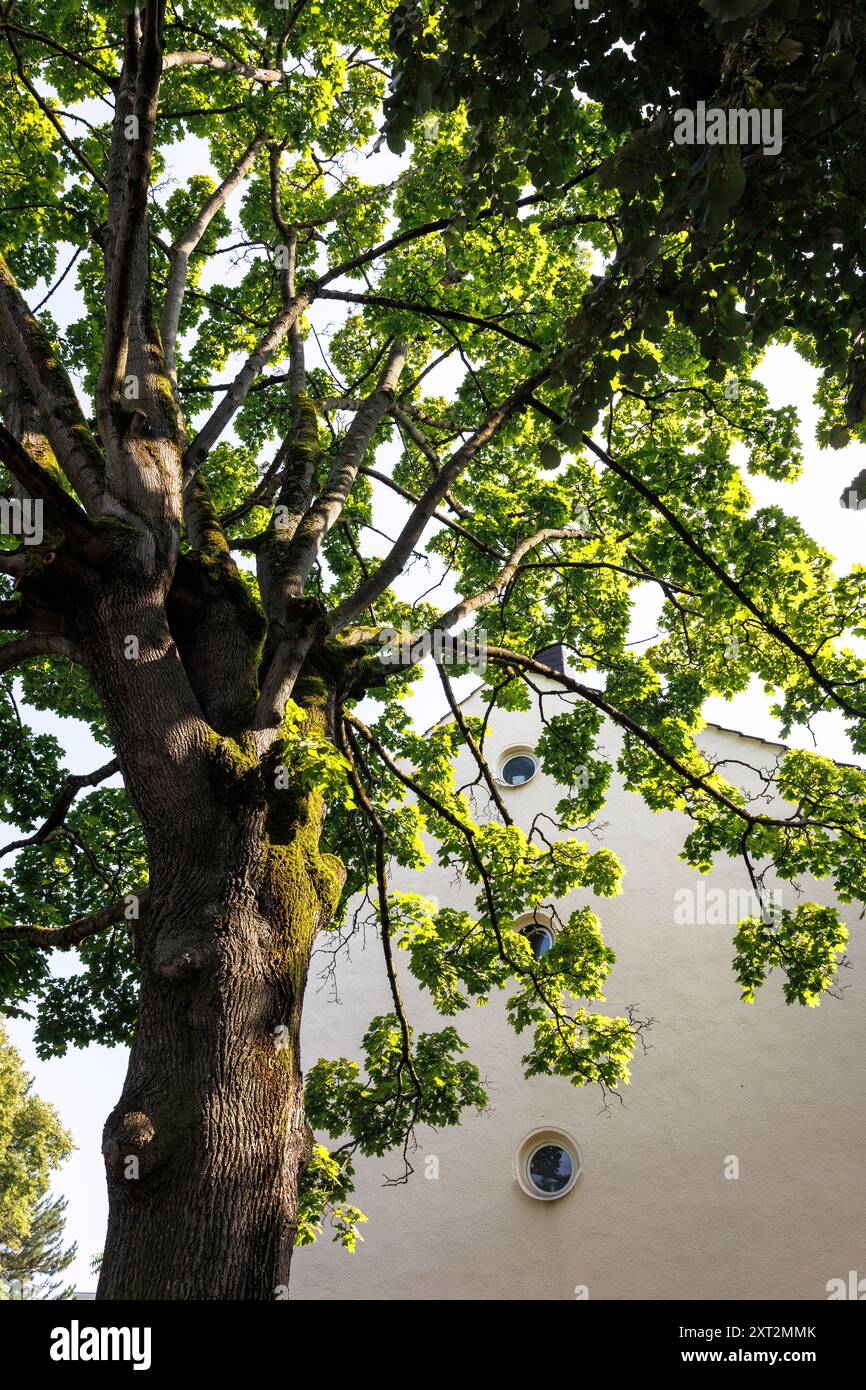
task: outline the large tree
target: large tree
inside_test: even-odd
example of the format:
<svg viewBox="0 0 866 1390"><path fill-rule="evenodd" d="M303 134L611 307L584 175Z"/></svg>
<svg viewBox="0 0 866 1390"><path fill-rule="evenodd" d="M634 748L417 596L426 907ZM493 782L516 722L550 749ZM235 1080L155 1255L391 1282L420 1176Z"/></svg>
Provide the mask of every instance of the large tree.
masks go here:
<svg viewBox="0 0 866 1390"><path fill-rule="evenodd" d="M504 988L511 1022L529 1035L526 1070L617 1088L644 1024L597 1011L613 958L588 907L570 914L541 962L513 924L524 910L582 889L615 893L620 865L579 837L603 806L611 768L597 740L605 719L624 731L619 771L655 807L683 807L695 822L683 852L703 869L720 853L740 856L759 896L765 872L832 874L841 899L863 897L863 773L810 753L790 752L773 776L785 813L743 795L696 747L704 700L762 681L786 730L833 709L863 750L864 663L839 640L863 632L864 574L834 575L831 559L779 508L754 509L745 473L792 480L801 466L795 411L773 408L753 372L768 341L793 335L822 370L827 410L836 413L860 323L862 216L850 245L855 180L839 121L810 135L819 240L832 215L832 254L801 242L819 294L846 255L826 322L783 274L790 239L774 238L783 182L801 178L803 133L780 153L691 168L695 152L670 145L670 106L722 92L749 40L799 63L782 19L761 15L733 33L662 3L645 16L654 80L637 92L634 6L600 3L585 36L594 64L556 45L548 72L538 58L553 33L537 17L567 6L406 6L395 13L376 0L116 5L20 2L2 10L0 354L8 499L40 503L45 538L4 550L5 815L20 827L1 900L0 979L7 1012L37 1001L37 1042L45 1056L93 1040L131 1045L127 1082L102 1136L111 1206L100 1297L271 1298L286 1286L293 1243L311 1239L328 1211L343 1241L352 1243L351 1155L409 1149L417 1125L450 1123L485 1096L454 1025L416 1037L402 1003L394 946L446 1017ZM303 1078L298 1043L305 985L316 940L340 943L354 894L373 902L394 1009L363 1037L364 1062L320 1059ZM524 709L552 676L569 704L547 720L540 756L563 789L553 820L515 825L484 752L487 722L463 716L450 682L469 666L440 642L479 618L486 631L489 706ZM837 912L804 902L739 924L734 968L746 998L778 967L788 1000L812 1005L834 981L846 934ZM423 867L422 830L479 892L473 914L389 890L389 863ZM89 776L66 775L59 740L30 733L13 698L12 673L28 705L87 721L107 760ZM422 738L406 701L432 640L451 721ZM548 160L534 158L524 103L500 99L496 73L512 74L515 98L556 77ZM660 594L659 638L638 653L629 638L634 602L649 589ZM823 11L806 37L813 66L848 49ZM376 183L363 156L389 139L400 162ZM452 756L465 744L479 769L472 788L454 786ZM78 949L79 972L51 973L51 947ZM570 674L537 656L554 641L568 649ZM50 312L67 290L74 266L79 299L55 322ZM333 1153L312 1145L310 1125L342 1140ZM768 238L750 249L746 208Z"/></svg>

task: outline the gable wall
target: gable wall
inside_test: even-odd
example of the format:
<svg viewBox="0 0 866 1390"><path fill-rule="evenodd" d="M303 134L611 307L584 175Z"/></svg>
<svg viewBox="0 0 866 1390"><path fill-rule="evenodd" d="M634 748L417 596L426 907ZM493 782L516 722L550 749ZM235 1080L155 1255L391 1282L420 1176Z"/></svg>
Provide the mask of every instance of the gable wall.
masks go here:
<svg viewBox="0 0 866 1390"><path fill-rule="evenodd" d="M825 1299L827 1281L866 1268L866 1208L863 1201L866 1141L862 1062L866 1046L866 1016L855 908L842 909L853 935L845 995L813 1009L785 1005L775 978L751 1006L741 1003L731 967L734 922L681 925L674 920L677 889L698 889L699 877L676 857L690 825L679 813L654 813L615 782L599 819L607 823L602 838L625 864L624 892L614 900L576 894L560 908L591 902L618 957L603 1009L615 1014L631 1004L657 1020L647 1038L652 1050L635 1060L632 1083L604 1114L599 1089L575 1089L562 1079L522 1078L520 1059L526 1044L507 1027L502 995L453 1019L488 1083L492 1110L450 1130L422 1132L408 1185L383 1188L382 1177L401 1173L400 1157L360 1161L355 1201L370 1218L357 1254L349 1255L327 1239L295 1254L292 1297L304 1299L573 1299L578 1286L587 1286L590 1299L668 1298ZM321 1056L354 1055L367 1022L390 1007L379 942L368 929L365 950L359 936L338 966L339 1005L312 973L305 1018L304 1065ZM525 1195L513 1177L515 1151L526 1133L546 1124L571 1132L580 1147L584 1170L574 1190L558 1201L540 1202ZM473 893L433 862L422 876L397 871L393 886L470 906ZM487 750L492 759L510 744L534 744L542 726L536 709L527 714L496 714ZM771 765L776 747L711 728L700 739L708 753ZM558 799L555 785L539 774L530 784L503 793L522 825ZM408 1014L415 1029L443 1027L408 975L405 954L396 952ZM738 892L747 887L743 866L724 860L702 886ZM831 886L803 881L806 898L832 903ZM438 1179L425 1178L425 1158L438 1158ZM475 775L465 756L458 767L458 783ZM739 1159L739 1179L724 1177L731 1155ZM790 885L783 885L783 904L795 905ZM481 713L472 696L464 711Z"/></svg>

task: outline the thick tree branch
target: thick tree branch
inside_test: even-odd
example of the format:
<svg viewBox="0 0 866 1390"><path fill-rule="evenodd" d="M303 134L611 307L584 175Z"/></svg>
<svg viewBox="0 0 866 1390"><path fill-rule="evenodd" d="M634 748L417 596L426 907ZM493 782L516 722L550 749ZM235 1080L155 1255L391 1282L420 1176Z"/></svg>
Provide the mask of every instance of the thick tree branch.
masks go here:
<svg viewBox="0 0 866 1390"><path fill-rule="evenodd" d="M54 655L66 657L81 665L86 665L84 655L72 641L59 635L47 634L40 634L22 638L0 645L0 674L28 661Z"/></svg>
<svg viewBox="0 0 866 1390"><path fill-rule="evenodd" d="M0 601L0 630L38 630L27 607L19 596L13 599Z"/></svg>
<svg viewBox="0 0 866 1390"><path fill-rule="evenodd" d="M128 920L125 915L129 909L128 898L120 898L99 911L77 919L62 928L45 928L31 925L0 928L0 945L7 941L22 941L46 950L70 948L108 928ZM138 894L139 921L146 910L149 899L149 891Z"/></svg>
<svg viewBox="0 0 866 1390"><path fill-rule="evenodd" d="M23 546L13 550L0 550L0 572L10 577L19 576L25 568L29 551Z"/></svg>
<svg viewBox="0 0 866 1390"><path fill-rule="evenodd" d="M64 490L50 472L35 461L22 447L4 425L0 425L0 461L33 499L43 504L49 524L57 527L65 534L83 543L91 541L96 533L88 516Z"/></svg>
<svg viewBox="0 0 866 1390"><path fill-rule="evenodd" d="M59 362L53 346L29 309L5 260L0 254L0 338L14 361L17 372L22 376L36 406L54 455L88 512L100 511L104 484L104 467L102 455L88 428L69 378Z"/></svg>
<svg viewBox="0 0 866 1390"><path fill-rule="evenodd" d="M429 630L414 632L406 639L407 660L394 662L391 669L397 671L417 663L411 653L413 648L420 646L420 661L430 652L431 644L437 633L445 633L474 613L494 602L511 581L525 568L521 563L523 556L538 545L554 540L584 541L599 538L597 532L580 532L569 529L547 528L520 542L513 550L509 558L498 573L485 588L460 601L436 620ZM552 560L551 566L582 563ZM370 641L368 633L363 640Z"/></svg>
<svg viewBox="0 0 866 1390"><path fill-rule="evenodd" d="M298 504L312 483L318 451L315 407L304 392L295 402L297 419L284 478L271 522L258 551L259 582L269 623L266 668L254 723L260 754L276 736L289 696L311 646L327 632L327 622L318 601L304 600L301 596L324 539L343 509L374 431L391 404L406 355L406 343L394 343L374 391L357 414L334 461L321 494L301 516Z"/></svg>
<svg viewBox="0 0 866 1390"><path fill-rule="evenodd" d="M39 466L51 472L56 472L58 467L34 398L19 369L19 364L8 347L4 345L0 331L0 413L9 431ZM26 495L26 489L14 479L12 493L23 500Z"/></svg>
<svg viewBox="0 0 866 1390"><path fill-rule="evenodd" d="M225 395L193 440L185 454L184 471L187 476L197 470L243 403L257 377L292 327L300 318L315 296L315 282L310 281L303 286L291 304L276 317L227 390Z"/></svg>
<svg viewBox="0 0 866 1390"><path fill-rule="evenodd" d="M277 738L284 717L286 706L302 667L312 647L326 638L328 627L322 604L316 599L302 598L291 602L282 621L272 621L268 635L272 654L266 670L253 722L254 739L260 758Z"/></svg>
<svg viewBox="0 0 866 1390"><path fill-rule="evenodd" d="M324 488L300 522L280 564L285 576L285 592L287 597L296 597L301 594L320 550L324 538L342 512L374 432L393 402L397 383L406 360L407 346L401 339L392 348L376 388L355 416L338 453L331 466Z"/></svg>
<svg viewBox="0 0 866 1390"><path fill-rule="evenodd" d="M263 68L247 63L225 59L205 51L175 51L163 55L163 73L174 69L198 66L207 67L214 71L249 78L264 85L272 84L280 81L284 74L278 69Z"/></svg>
<svg viewBox="0 0 866 1390"><path fill-rule="evenodd" d="M286 265L280 267L280 285L284 307L288 308L296 296L296 272L298 239L297 228L286 223L282 211L280 180L282 146L272 143L269 149L269 169L272 219L283 244L282 251L286 259ZM306 389L306 373L303 340L297 318L289 328L288 339L290 362L290 390L293 401Z"/></svg>
<svg viewBox="0 0 866 1390"><path fill-rule="evenodd" d="M496 408L463 445L450 458L422 495L403 528L391 552L368 581L360 585L354 596L342 602L332 615L332 631L336 632L350 623L375 601L402 571L434 512L454 483L475 456L513 415L527 405L533 393L549 376L551 368L547 367L516 388L502 405Z"/></svg>
<svg viewBox="0 0 866 1390"><path fill-rule="evenodd" d="M169 250L171 268L165 294L160 322L160 337L176 406L178 436L181 448L185 450L188 440L177 383L175 351L179 320L186 291L189 259L211 222L246 176L264 145L264 137L257 134L220 185L216 188L197 215ZM212 555L222 554L228 557L229 547L220 520L216 514L208 488L200 474L192 472L186 479L183 492L184 518L189 539L194 548Z"/></svg>
<svg viewBox="0 0 866 1390"><path fill-rule="evenodd" d="M119 403L129 353L133 316L146 292L146 267L133 265L136 252L143 253L141 235L147 226L147 207L153 152L154 130L162 66L162 30L166 0L152 0L144 12L144 30L139 36L136 12L125 18L126 47L124 68L129 78L135 73L135 92L131 111L125 119L134 123L128 130L116 120L112 143L113 161L125 143L125 177L122 182L116 232L107 261L106 328L102 362L96 391L97 411L104 441L116 433L111 410Z"/></svg>
<svg viewBox="0 0 866 1390"><path fill-rule="evenodd" d="M450 224L450 219L439 219L418 227L408 229L331 269L318 279L305 282L290 305L284 307L274 319L252 353L227 389L225 395L190 445L185 458L185 473L191 473L198 468L244 402L258 375L304 312L324 287L344 275L361 268L399 246L441 230ZM536 386L546 378L546 372L536 379Z"/></svg>
<svg viewBox="0 0 866 1390"><path fill-rule="evenodd" d="M439 454L415 422L416 418L420 420L424 418L420 408L397 399L392 405L389 412L395 420L402 434L408 435L430 465L433 475L437 476L442 466ZM322 398L318 403L321 409L326 412L333 410L357 411L364 402L349 396ZM457 516L466 519L471 515L470 510L459 503L449 490L443 499ZM407 395L405 389L400 396Z"/></svg>
<svg viewBox="0 0 866 1390"><path fill-rule="evenodd" d="M185 292L189 258L213 219L246 177L265 141L264 135L257 135L239 158L226 177L210 196L196 217L170 248L171 269L160 319L160 332L168 371L175 378L175 347L179 320Z"/></svg>
<svg viewBox="0 0 866 1390"><path fill-rule="evenodd" d="M513 549L507 562L487 586L472 596L461 600L436 621L433 630L448 631L473 613L493 602L509 584L519 570L522 559L529 551L546 542L556 540L582 541L597 538L597 534L557 528L546 528L519 542Z"/></svg>

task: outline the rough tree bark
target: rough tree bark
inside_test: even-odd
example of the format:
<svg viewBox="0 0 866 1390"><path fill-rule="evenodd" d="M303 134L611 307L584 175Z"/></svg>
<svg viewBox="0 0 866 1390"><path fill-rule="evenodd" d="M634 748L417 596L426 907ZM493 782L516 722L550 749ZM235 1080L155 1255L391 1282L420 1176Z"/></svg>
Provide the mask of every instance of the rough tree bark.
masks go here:
<svg viewBox="0 0 866 1390"><path fill-rule="evenodd" d="M298 1183L310 1151L310 1134L304 1119L299 1034L307 969L316 932L336 907L343 879L340 862L318 850L322 797L273 791L273 782L243 742L215 736L188 753L192 778L205 784L189 803L183 825L145 822L150 849L151 899L145 927L137 930L136 949L141 968L140 1015L124 1090L102 1136L110 1203L109 1231L97 1296L101 1298L271 1299L287 1284L296 1224ZM305 682L312 689L311 720L326 722L330 698L322 682ZM154 767L155 779L168 780L163 769Z"/></svg>
<svg viewBox="0 0 866 1390"><path fill-rule="evenodd" d="M127 789L141 819L148 847L150 888L147 914L131 924L141 973L140 1012L124 1090L104 1129L103 1144L109 1194L109 1225L98 1298L269 1299L287 1284L296 1222L298 1183L311 1147L304 1116L299 1040L304 989L315 935L337 907L344 877L341 862L318 848L325 807L322 796L299 785L278 737L263 752L251 728L264 622L253 610L231 561L190 553L171 571L153 544L153 527L140 536L123 524L104 520L85 528L85 543L59 546L49 567L37 560L20 581L23 607L31 622L60 629L88 668L107 717ZM358 654L321 641L304 662L292 696L306 714L303 732L332 737L336 702L358 667ZM301 599L295 629L302 650L322 631L318 607ZM206 597L219 613L221 636L209 629L207 645L198 640Z"/></svg>

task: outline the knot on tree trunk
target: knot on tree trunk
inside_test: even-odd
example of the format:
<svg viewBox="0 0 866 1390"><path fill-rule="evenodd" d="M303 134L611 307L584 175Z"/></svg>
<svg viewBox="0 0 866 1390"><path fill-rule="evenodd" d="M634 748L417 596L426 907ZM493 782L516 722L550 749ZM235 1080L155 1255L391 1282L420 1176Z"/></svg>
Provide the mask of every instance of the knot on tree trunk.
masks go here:
<svg viewBox="0 0 866 1390"><path fill-rule="evenodd" d="M179 983L202 973L214 957L213 937L216 925L224 909L219 900L208 902L181 920L171 920L162 924L153 941L151 962L154 971L161 979Z"/></svg>
<svg viewBox="0 0 866 1390"><path fill-rule="evenodd" d="M205 961L205 955L200 949L192 948L165 959L157 959L155 966L157 973L162 977L170 980L181 981L199 973L203 968Z"/></svg>
<svg viewBox="0 0 866 1390"><path fill-rule="evenodd" d="M129 1111L107 1125L102 1150L107 1166L119 1180L132 1183L149 1176L161 1161L160 1147L157 1141L157 1132L149 1115L142 1111Z"/></svg>

